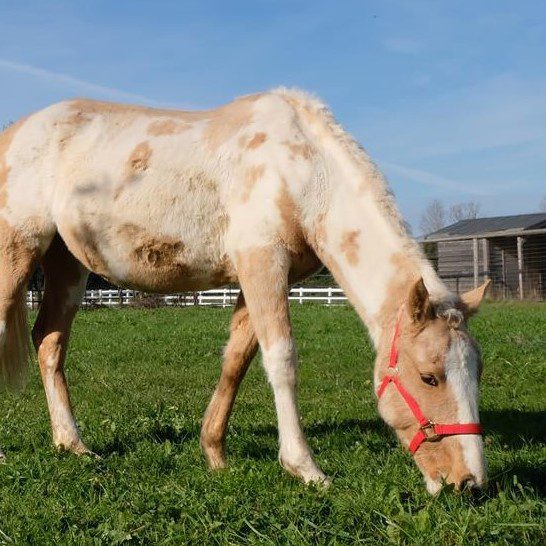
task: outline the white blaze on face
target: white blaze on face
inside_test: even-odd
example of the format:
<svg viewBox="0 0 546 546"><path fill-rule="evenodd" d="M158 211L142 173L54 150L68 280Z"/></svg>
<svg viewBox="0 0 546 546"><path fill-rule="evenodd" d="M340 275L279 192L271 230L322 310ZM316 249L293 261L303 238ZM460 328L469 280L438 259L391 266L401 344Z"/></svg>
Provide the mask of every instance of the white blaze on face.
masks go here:
<svg viewBox="0 0 546 546"><path fill-rule="evenodd" d="M447 382L451 387L457 406L457 423L479 423L478 400L478 378L479 356L470 341L459 333L455 332L447 356L445 365ZM483 443L481 435L460 435L456 437L460 442L467 468L476 478L477 485L482 485L485 479L486 470L483 452Z"/></svg>

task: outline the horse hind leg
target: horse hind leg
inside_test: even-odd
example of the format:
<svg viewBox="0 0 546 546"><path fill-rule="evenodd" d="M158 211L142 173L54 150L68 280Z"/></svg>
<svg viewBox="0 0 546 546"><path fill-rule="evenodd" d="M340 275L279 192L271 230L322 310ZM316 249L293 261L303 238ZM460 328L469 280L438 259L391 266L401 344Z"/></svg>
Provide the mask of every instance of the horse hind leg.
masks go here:
<svg viewBox="0 0 546 546"><path fill-rule="evenodd" d="M51 421L54 444L60 449L64 449L78 454L91 453L82 442L72 411L64 369L64 364L72 323L80 304L87 282L88 272L68 250L61 238L57 234L42 261L45 281L45 292L38 316L32 332L33 341L38 354L39 367L46 395Z"/></svg>
<svg viewBox="0 0 546 546"><path fill-rule="evenodd" d="M228 423L239 387L258 348L258 342L251 323L242 292L238 298L231 322L230 331L230 337L224 352L221 375L204 417L201 433L201 445L207 459L210 468L215 469L225 468L225 440Z"/></svg>
<svg viewBox="0 0 546 546"><path fill-rule="evenodd" d="M30 354L30 348L27 321L26 294L26 287L40 253L37 242L39 238L28 232L24 233L15 229L0 215L0 389L21 390L25 385L28 372L28 365ZM0 450L0 458L5 457Z"/></svg>
<svg viewBox="0 0 546 546"><path fill-rule="evenodd" d="M30 353L27 320L26 295L26 287L39 254L39 249L31 244L28 240L10 226L0 217L0 388L6 388L14 390L20 390L24 387L28 371L28 365Z"/></svg>

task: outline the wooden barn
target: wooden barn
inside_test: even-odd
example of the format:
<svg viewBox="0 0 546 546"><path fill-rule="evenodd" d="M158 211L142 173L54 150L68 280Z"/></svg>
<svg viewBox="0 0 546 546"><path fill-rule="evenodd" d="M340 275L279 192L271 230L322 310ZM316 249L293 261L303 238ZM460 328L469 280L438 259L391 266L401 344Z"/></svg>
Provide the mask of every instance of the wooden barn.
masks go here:
<svg viewBox="0 0 546 546"><path fill-rule="evenodd" d="M440 276L451 289L459 293L473 288L489 277L492 281L490 296L501 299L512 298L546 300L546 213L531 214L463 220L427 235L421 239L427 254L434 263Z"/></svg>

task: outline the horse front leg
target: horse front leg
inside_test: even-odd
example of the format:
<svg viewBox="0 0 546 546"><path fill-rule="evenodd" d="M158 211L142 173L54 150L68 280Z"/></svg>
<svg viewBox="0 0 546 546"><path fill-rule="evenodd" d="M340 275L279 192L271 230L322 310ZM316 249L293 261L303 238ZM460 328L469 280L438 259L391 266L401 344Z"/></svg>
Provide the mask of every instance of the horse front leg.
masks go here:
<svg viewBox="0 0 546 546"><path fill-rule="evenodd" d="M296 395L297 350L293 337L289 314L288 288L288 274L290 266L290 257L285 249L273 246L254 249L248 249L238 254L237 269L240 282L262 353L264 367L270 384L273 390L279 430L279 461L288 472L307 483L311 482L328 484L329 480L316 464L301 427Z"/></svg>
<svg viewBox="0 0 546 546"><path fill-rule="evenodd" d="M258 344L242 292L238 298L231 322L230 331L230 337L224 352L221 375L204 417L201 433L201 445L211 469L226 468L225 451L225 440L228 423L239 387L258 348Z"/></svg>

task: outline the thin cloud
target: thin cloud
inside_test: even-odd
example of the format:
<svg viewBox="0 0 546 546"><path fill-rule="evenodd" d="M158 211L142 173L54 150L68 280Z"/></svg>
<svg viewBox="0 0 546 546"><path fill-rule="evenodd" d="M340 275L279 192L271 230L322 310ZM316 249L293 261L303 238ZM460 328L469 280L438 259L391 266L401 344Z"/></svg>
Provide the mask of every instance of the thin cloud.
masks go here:
<svg viewBox="0 0 546 546"><path fill-rule="evenodd" d="M479 196L489 196L494 194L494 192L483 187L469 186L458 181L439 176L424 170L412 168L397 164L388 162L381 162L382 167L398 176L405 178L426 186L440 188L453 191L462 192L472 195Z"/></svg>
<svg viewBox="0 0 546 546"><path fill-rule="evenodd" d="M15 62L5 59L0 59L0 68L1 68L32 76L51 82L56 83L94 95L100 95L108 98L124 100L134 102L144 103L151 106L158 106L166 107L174 105L152 99L143 95L133 93L107 86L101 85L74 77L70 75L46 69L23 63Z"/></svg>
<svg viewBox="0 0 546 546"><path fill-rule="evenodd" d="M417 55L424 50L424 43L420 40L407 37L389 37L384 39L383 39L381 43L384 49L391 52L407 55Z"/></svg>
<svg viewBox="0 0 546 546"><path fill-rule="evenodd" d="M546 106L546 78L528 79L505 73L476 84L445 93L434 99L415 105L411 110L386 112L377 131L384 143L389 155L413 159L454 156L468 154L480 154L490 150L498 150L518 146L531 146L545 138Z"/></svg>

